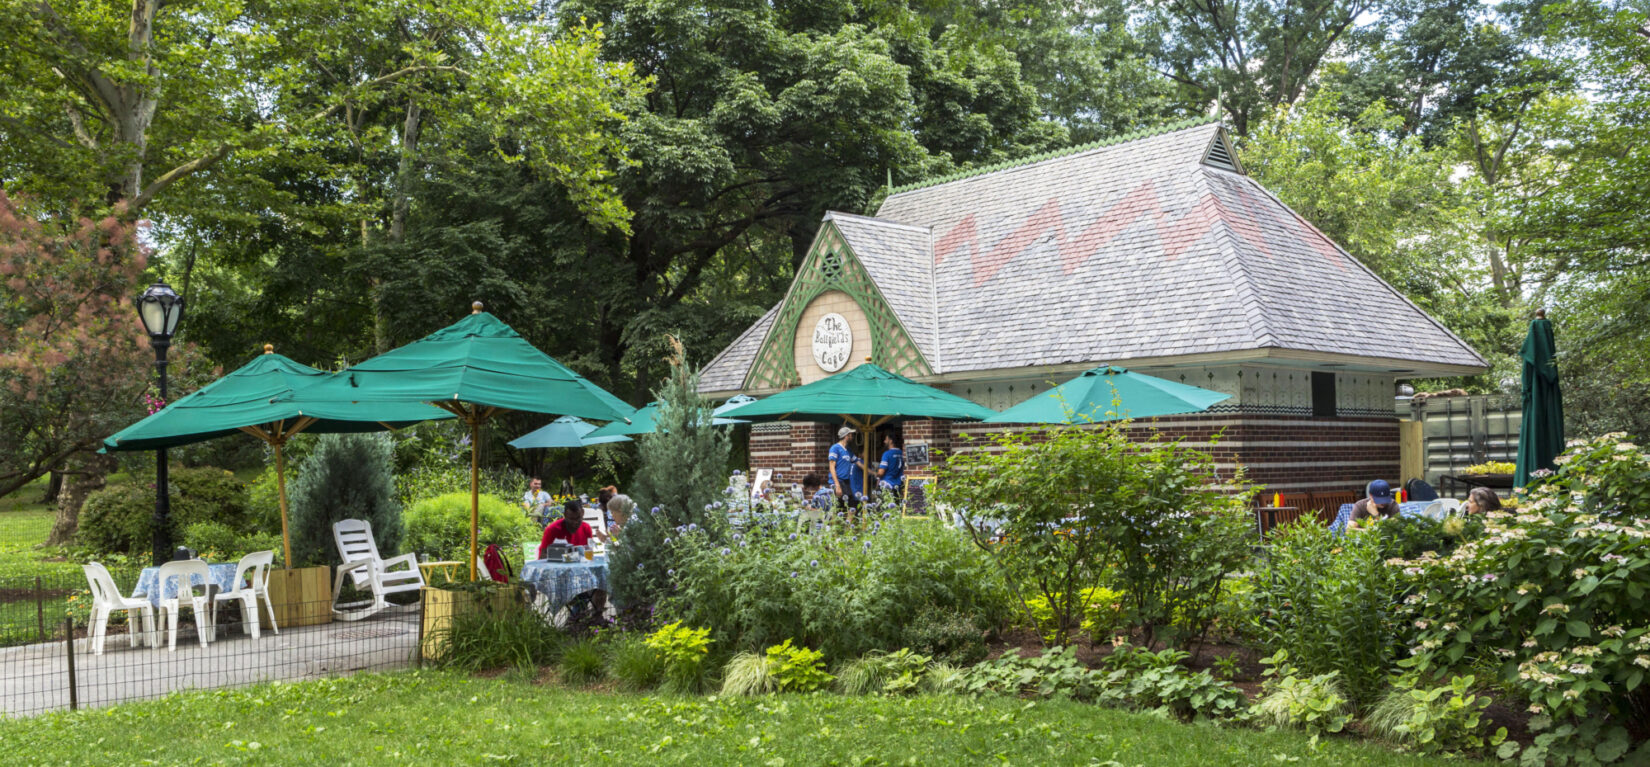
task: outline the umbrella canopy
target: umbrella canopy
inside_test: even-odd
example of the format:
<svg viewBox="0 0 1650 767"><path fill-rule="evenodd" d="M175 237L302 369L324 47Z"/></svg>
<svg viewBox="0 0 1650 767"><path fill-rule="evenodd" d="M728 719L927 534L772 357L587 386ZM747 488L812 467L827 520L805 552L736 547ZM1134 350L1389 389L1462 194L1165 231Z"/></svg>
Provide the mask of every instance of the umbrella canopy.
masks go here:
<svg viewBox="0 0 1650 767"><path fill-rule="evenodd" d="M502 411L518 411L609 420L629 420L635 409L532 346L513 329L474 302L471 315L420 340L382 354L287 397L308 407L341 402L425 402L452 412L470 426L472 451L471 580L475 580L479 507L479 449L481 425Z"/></svg>
<svg viewBox="0 0 1650 767"><path fill-rule="evenodd" d="M1563 451L1565 445L1562 404L1555 358L1556 348L1552 326L1543 309L1537 312L1537 318L1532 321L1521 352L1522 364L1522 415L1514 486L1525 487L1532 473L1540 469L1556 470L1555 458Z"/></svg>
<svg viewBox="0 0 1650 767"><path fill-rule="evenodd" d="M451 413L419 403L319 403L311 407L273 400L324 381L334 375L301 364L273 352L273 346L265 345L262 356L105 439L104 451L152 450L184 445L239 433L248 433L270 444L275 451L285 562L292 566L284 478L284 444L298 432L362 432L398 428L427 420L452 419Z"/></svg>
<svg viewBox="0 0 1650 767"><path fill-rule="evenodd" d="M632 415L629 423L614 421L596 429L589 436L599 438L623 435L636 435L656 432L657 428L656 420L659 407L659 402L650 402ZM736 395L713 411L712 426L722 426L749 423L743 420L718 417L725 411L756 401L756 398L745 395Z"/></svg>
<svg viewBox="0 0 1650 767"><path fill-rule="evenodd" d="M509 442L510 446L520 449L535 448L580 448L593 445L629 441L629 437L620 435L598 436L593 434L598 427L574 416L563 416L540 428Z"/></svg>
<svg viewBox="0 0 1650 767"><path fill-rule="evenodd" d="M891 421L915 418L929 418L947 420L981 420L995 415L995 411L961 397L915 382L870 363L865 363L850 370L725 411L724 416L755 421L845 421L863 430Z"/></svg>
<svg viewBox="0 0 1650 767"><path fill-rule="evenodd" d="M1119 367L1103 366L1089 370L1043 394L1031 398L983 420L994 423L1033 423L1048 424L1083 423L1199 412L1221 401L1229 399L1231 395L1129 371Z"/></svg>

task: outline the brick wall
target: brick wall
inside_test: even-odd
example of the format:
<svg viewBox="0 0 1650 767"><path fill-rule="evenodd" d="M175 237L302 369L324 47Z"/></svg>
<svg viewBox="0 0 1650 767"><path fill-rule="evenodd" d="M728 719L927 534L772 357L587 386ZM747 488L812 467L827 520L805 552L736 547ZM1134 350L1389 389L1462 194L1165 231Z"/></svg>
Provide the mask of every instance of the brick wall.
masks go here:
<svg viewBox="0 0 1650 767"><path fill-rule="evenodd" d="M1399 444L1397 419L1374 416L1325 418L1301 416L1247 414L1209 414L1164 417L1137 422L1131 430L1142 438L1155 431L1163 437L1181 439L1184 445L1213 454L1223 477L1232 477L1240 464L1245 467L1247 481L1265 492L1298 493L1358 492L1372 478L1399 481ZM806 471L826 472L825 454L835 437L832 425L795 423L754 426L751 441L752 468L773 468L798 482ZM928 443L932 464L926 468L912 468L908 473L916 477L930 477L946 453L988 449L990 432L1024 427L991 424L914 421L902 426L906 443Z"/></svg>

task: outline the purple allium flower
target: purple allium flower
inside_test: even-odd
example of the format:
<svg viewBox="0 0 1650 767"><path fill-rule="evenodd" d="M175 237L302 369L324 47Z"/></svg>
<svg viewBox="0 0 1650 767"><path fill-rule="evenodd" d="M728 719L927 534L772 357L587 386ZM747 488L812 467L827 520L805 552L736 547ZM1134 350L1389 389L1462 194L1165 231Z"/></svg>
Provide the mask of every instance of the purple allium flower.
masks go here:
<svg viewBox="0 0 1650 767"><path fill-rule="evenodd" d="M792 532L789 536L789 540L795 541L797 537L797 534Z"/></svg>
<svg viewBox="0 0 1650 767"><path fill-rule="evenodd" d="M721 555L726 556L731 553L730 549L726 547L721 549Z"/></svg>
<svg viewBox="0 0 1650 767"><path fill-rule="evenodd" d="M792 571L790 575L791 578L797 578L798 576L798 572L796 571Z"/></svg>
<svg viewBox="0 0 1650 767"><path fill-rule="evenodd" d="M660 507L656 506L655 506L651 508L651 513L656 514L660 513Z"/></svg>
<svg viewBox="0 0 1650 767"><path fill-rule="evenodd" d="M818 568L819 564L817 559L810 561L810 567Z"/></svg>

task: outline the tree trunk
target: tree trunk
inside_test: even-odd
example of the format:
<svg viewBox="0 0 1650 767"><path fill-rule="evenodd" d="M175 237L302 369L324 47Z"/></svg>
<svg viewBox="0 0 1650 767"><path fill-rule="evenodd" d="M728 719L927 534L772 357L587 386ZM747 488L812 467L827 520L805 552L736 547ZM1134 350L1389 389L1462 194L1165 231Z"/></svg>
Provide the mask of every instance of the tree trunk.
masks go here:
<svg viewBox="0 0 1650 767"><path fill-rule="evenodd" d="M58 500L57 514L46 545L66 545L71 543L78 529L78 516L87 497L93 492L106 486L106 475L113 470L116 462L112 457L93 454L75 461L74 472L70 475Z"/></svg>
<svg viewBox="0 0 1650 767"><path fill-rule="evenodd" d="M45 491L40 503L45 504L57 504L63 484L63 476L60 472L52 471L49 476Z"/></svg>

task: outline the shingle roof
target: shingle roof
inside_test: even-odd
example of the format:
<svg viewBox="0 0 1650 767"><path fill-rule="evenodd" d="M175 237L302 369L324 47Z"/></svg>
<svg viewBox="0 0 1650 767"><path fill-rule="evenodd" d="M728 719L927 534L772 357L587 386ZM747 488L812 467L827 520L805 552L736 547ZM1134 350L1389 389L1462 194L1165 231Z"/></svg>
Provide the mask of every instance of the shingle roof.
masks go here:
<svg viewBox="0 0 1650 767"><path fill-rule="evenodd" d="M1225 139L1218 123L1147 132L1131 140L1102 143L988 172L956 176L894 190L874 218L829 213L937 374L1271 348L1462 366L1486 366L1483 358L1250 178L1204 162L1212 142ZM740 366L706 390L736 390L772 317L772 311L717 359Z"/></svg>
<svg viewBox="0 0 1650 767"><path fill-rule="evenodd" d="M758 321L748 328L700 371L699 391L735 391L743 387L746 375L767 332L783 302L768 310Z"/></svg>

